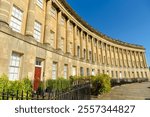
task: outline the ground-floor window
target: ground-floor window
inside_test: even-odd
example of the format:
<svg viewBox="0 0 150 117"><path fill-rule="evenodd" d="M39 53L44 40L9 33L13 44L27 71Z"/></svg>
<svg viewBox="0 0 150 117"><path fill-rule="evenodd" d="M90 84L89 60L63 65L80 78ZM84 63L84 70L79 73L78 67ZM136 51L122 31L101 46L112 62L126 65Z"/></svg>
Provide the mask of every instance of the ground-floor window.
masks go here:
<svg viewBox="0 0 150 117"><path fill-rule="evenodd" d="M65 64L64 67L64 78L67 79L68 75L68 65Z"/></svg>
<svg viewBox="0 0 150 117"><path fill-rule="evenodd" d="M126 78L127 77L126 72L125 70L124 72L124 78Z"/></svg>
<svg viewBox="0 0 150 117"><path fill-rule="evenodd" d="M141 72L141 76L143 79L143 72Z"/></svg>
<svg viewBox="0 0 150 117"><path fill-rule="evenodd" d="M109 69L107 72L107 75L109 75Z"/></svg>
<svg viewBox="0 0 150 117"><path fill-rule="evenodd" d="M57 77L57 63L55 62L53 62L52 67L52 79L56 79Z"/></svg>
<svg viewBox="0 0 150 117"><path fill-rule="evenodd" d="M120 70L120 78L122 78L122 72Z"/></svg>
<svg viewBox="0 0 150 117"><path fill-rule="evenodd" d="M76 70L76 66L72 66L72 76L73 76L77 75Z"/></svg>
<svg viewBox="0 0 150 117"><path fill-rule="evenodd" d="M131 77L130 74L130 70L128 73L129 79Z"/></svg>
<svg viewBox="0 0 150 117"><path fill-rule="evenodd" d="M132 77L135 78L135 74L136 73L132 72Z"/></svg>
<svg viewBox="0 0 150 117"><path fill-rule="evenodd" d="M137 72L137 78L139 78L139 72Z"/></svg>
<svg viewBox="0 0 150 117"><path fill-rule="evenodd" d="M83 76L84 76L84 68L82 67L80 67L80 75Z"/></svg>
<svg viewBox="0 0 150 117"><path fill-rule="evenodd" d="M90 76L90 71L88 67L87 70L87 76Z"/></svg>
<svg viewBox="0 0 150 117"><path fill-rule="evenodd" d="M100 70L98 68L98 76L100 74Z"/></svg>
<svg viewBox="0 0 150 117"><path fill-rule="evenodd" d="M145 72L145 77L148 78L147 76L147 72Z"/></svg>
<svg viewBox="0 0 150 117"><path fill-rule="evenodd" d="M10 64L9 69L9 80L15 81L13 80L19 80L19 76L20 66L21 55L19 53L13 52L11 56Z"/></svg>
<svg viewBox="0 0 150 117"><path fill-rule="evenodd" d="M116 78L118 78L118 72L116 70Z"/></svg>
<svg viewBox="0 0 150 117"><path fill-rule="evenodd" d="M92 69L92 75L95 76L95 69Z"/></svg>
<svg viewBox="0 0 150 117"><path fill-rule="evenodd" d="M114 77L114 74L112 70L111 73L112 77Z"/></svg>

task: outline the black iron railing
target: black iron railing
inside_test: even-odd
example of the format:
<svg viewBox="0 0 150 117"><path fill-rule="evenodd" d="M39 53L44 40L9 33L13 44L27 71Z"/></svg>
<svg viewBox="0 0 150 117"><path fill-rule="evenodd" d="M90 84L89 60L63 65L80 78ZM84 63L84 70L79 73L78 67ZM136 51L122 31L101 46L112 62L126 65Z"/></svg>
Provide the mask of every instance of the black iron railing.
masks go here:
<svg viewBox="0 0 150 117"><path fill-rule="evenodd" d="M77 82L71 87L65 90L59 90L43 91L32 92L28 91L12 91L6 90L8 91L3 90L0 94L0 99L3 100L90 100L90 94L91 96L90 92L91 92L90 86L90 82L88 81L84 83Z"/></svg>

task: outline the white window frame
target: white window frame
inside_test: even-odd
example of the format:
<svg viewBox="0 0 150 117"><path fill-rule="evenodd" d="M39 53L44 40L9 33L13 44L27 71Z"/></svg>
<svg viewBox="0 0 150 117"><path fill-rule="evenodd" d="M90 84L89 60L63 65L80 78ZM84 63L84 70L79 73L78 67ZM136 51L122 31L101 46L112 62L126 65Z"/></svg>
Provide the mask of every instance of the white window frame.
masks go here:
<svg viewBox="0 0 150 117"><path fill-rule="evenodd" d="M87 76L90 76L90 70L91 69L87 68Z"/></svg>
<svg viewBox="0 0 150 117"><path fill-rule="evenodd" d="M95 76L95 69L92 69L92 75Z"/></svg>
<svg viewBox="0 0 150 117"><path fill-rule="evenodd" d="M36 41L40 42L41 36L41 31L42 27L41 23L40 23L36 21L34 23L34 37Z"/></svg>
<svg viewBox="0 0 150 117"><path fill-rule="evenodd" d="M15 6L13 6L12 11L12 13L10 21L10 26L12 29L13 30L17 32L21 32L22 25L22 21L23 13L20 9Z"/></svg>
<svg viewBox="0 0 150 117"><path fill-rule="evenodd" d="M37 0L37 5L41 8L43 8L43 0Z"/></svg>
<svg viewBox="0 0 150 117"><path fill-rule="evenodd" d="M52 79L55 80L57 79L57 70L58 66L57 68L57 62L53 62L52 67Z"/></svg>
<svg viewBox="0 0 150 117"><path fill-rule="evenodd" d="M80 67L80 75L83 76L84 76L84 68L82 67Z"/></svg>
<svg viewBox="0 0 150 117"><path fill-rule="evenodd" d="M67 79L68 75L68 65L66 63L64 66L64 78Z"/></svg>
<svg viewBox="0 0 150 117"><path fill-rule="evenodd" d="M72 66L72 76L76 76L77 74L77 70L76 66Z"/></svg>
<svg viewBox="0 0 150 117"><path fill-rule="evenodd" d="M35 66L38 67L42 67L42 60L37 58L36 57Z"/></svg>
<svg viewBox="0 0 150 117"><path fill-rule="evenodd" d="M13 52L11 56L10 64L9 69L9 80L13 81L18 80L19 80L20 70L20 69L21 55L19 53Z"/></svg>

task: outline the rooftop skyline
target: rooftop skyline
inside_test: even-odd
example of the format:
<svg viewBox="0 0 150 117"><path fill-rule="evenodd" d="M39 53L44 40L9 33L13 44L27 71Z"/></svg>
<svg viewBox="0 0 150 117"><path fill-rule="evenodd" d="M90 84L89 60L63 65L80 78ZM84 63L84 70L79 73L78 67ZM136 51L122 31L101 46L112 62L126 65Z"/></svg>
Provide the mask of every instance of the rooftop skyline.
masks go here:
<svg viewBox="0 0 150 117"><path fill-rule="evenodd" d="M97 30L110 37L122 41L133 44L141 45L145 47L146 48L146 52L147 62L149 66L150 64L150 45L149 47L150 41L150 1L148 0L125 0L127 1L121 0L93 0L91 4L91 0L82 1L78 0L67 0L67 1L71 7L75 10L78 15L90 25Z"/></svg>

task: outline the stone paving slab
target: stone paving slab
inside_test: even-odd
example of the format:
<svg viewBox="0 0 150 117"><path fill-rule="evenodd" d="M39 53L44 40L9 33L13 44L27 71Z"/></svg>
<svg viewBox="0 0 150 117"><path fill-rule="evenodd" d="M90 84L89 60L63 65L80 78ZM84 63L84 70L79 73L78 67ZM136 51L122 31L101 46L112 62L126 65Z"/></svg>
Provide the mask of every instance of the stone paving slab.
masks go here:
<svg viewBox="0 0 150 117"><path fill-rule="evenodd" d="M91 98L94 100L150 100L150 82L144 82L142 83L136 83L123 85L119 86L113 87L110 93L108 93L101 95L96 98Z"/></svg>

